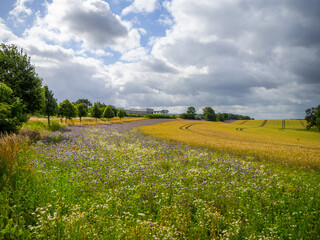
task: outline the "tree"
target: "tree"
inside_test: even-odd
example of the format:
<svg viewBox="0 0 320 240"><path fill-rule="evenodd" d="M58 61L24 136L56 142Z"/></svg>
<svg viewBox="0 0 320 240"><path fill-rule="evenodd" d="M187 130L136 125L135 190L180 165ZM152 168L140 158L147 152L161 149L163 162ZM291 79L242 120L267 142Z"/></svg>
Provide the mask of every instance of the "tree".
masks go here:
<svg viewBox="0 0 320 240"><path fill-rule="evenodd" d="M112 106L106 106L106 108L105 108L103 113L103 117L108 119L109 122L109 119L114 117L114 113L111 107Z"/></svg>
<svg viewBox="0 0 320 240"><path fill-rule="evenodd" d="M187 112L180 115L179 117L185 119L195 119L196 113L196 111L194 107L188 107Z"/></svg>
<svg viewBox="0 0 320 240"><path fill-rule="evenodd" d="M20 99L23 105L23 112L28 114L32 114L36 112L41 110L44 106L45 102L45 97L44 92L42 89L42 80L35 71L35 67L30 63L30 58L21 50L19 51L15 45L10 45L0 44L0 82L4 83L13 90L12 96Z"/></svg>
<svg viewBox="0 0 320 240"><path fill-rule="evenodd" d="M59 115L63 117L65 117L65 121L67 122L67 119L72 119L72 118L77 116L77 109L75 105L71 103L67 98L66 100L65 100L59 104Z"/></svg>
<svg viewBox="0 0 320 240"><path fill-rule="evenodd" d="M92 103L87 99L79 99L73 104L78 105L82 103L86 109L87 111L92 105Z"/></svg>
<svg viewBox="0 0 320 240"><path fill-rule="evenodd" d="M117 115L117 116L121 119L126 116L126 114L125 110L118 110Z"/></svg>
<svg viewBox="0 0 320 240"><path fill-rule="evenodd" d="M314 126L316 126L320 132L320 105L319 105L315 108L313 107L308 109L304 112L306 112L305 120L307 121L307 129L309 129Z"/></svg>
<svg viewBox="0 0 320 240"><path fill-rule="evenodd" d="M189 107L188 108L187 113L191 115L195 116L196 112L195 108L191 106Z"/></svg>
<svg viewBox="0 0 320 240"><path fill-rule="evenodd" d="M17 133L23 122L27 122L28 118L26 114L23 110L23 106L22 102L18 97L14 97L13 92L13 90L5 84L0 82L0 132L9 132L7 133L13 132Z"/></svg>
<svg viewBox="0 0 320 240"><path fill-rule="evenodd" d="M203 113L205 120L210 121L216 121L216 115L214 110L210 107L206 107L203 109Z"/></svg>
<svg viewBox="0 0 320 240"><path fill-rule="evenodd" d="M50 126L50 116L56 115L58 108L57 100L52 96L54 95L52 91L50 90L49 90L48 86L45 85L44 87L45 93L45 105L44 112L47 117L48 121L48 125Z"/></svg>
<svg viewBox="0 0 320 240"><path fill-rule="evenodd" d="M87 110L87 109L83 103L79 103L81 104L76 105L78 110L78 115L80 119L80 123L81 123L81 119L82 117L86 117L88 113Z"/></svg>
<svg viewBox="0 0 320 240"><path fill-rule="evenodd" d="M102 116L102 112L99 107L99 103L94 103L94 104L91 109L91 116L97 119L95 120L97 121L98 118L101 118Z"/></svg>

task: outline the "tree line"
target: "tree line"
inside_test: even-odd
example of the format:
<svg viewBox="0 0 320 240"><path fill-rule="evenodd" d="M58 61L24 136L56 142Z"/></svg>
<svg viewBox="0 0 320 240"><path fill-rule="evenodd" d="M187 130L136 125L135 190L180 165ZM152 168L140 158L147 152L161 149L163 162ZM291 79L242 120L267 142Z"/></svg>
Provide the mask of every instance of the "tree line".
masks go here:
<svg viewBox="0 0 320 240"><path fill-rule="evenodd" d="M90 115L95 118L107 118L108 120L116 116L123 118L126 114L124 110L119 110L112 106L97 102L92 105L90 101L86 99L79 99L73 103L67 99L58 104L52 91L46 85L42 87L42 80L35 71L35 67L31 64L30 59L27 54L20 50L14 45L1 44L0 47L0 132L18 132L24 122L28 121L30 115L38 114L42 114L46 116L48 120L48 125L50 125L50 116L58 116L67 120L75 117L79 117L81 123L81 118Z"/></svg>
<svg viewBox="0 0 320 240"><path fill-rule="evenodd" d="M97 102L93 104L87 99L79 99L75 102L71 102L67 99L58 104L53 93L46 85L42 87L42 80L35 71L35 67L31 64L30 59L22 49L20 50L14 45L0 44L0 132L18 132L24 122L28 121L30 115L37 114L42 114L46 116L48 120L48 125L50 125L50 116L58 116L66 120L79 117L80 119L89 115L94 118L104 118L108 119L118 116L120 119L126 116L125 111L103 103ZM180 115L179 117L185 119L203 119L209 121L246 120L253 119L248 116L226 113L216 113L212 107L203 107L203 114L196 114L195 108L191 106L187 108L187 112ZM306 110L307 129L316 126L320 131L320 105L313 107Z"/></svg>
<svg viewBox="0 0 320 240"><path fill-rule="evenodd" d="M185 119L194 119L201 120L201 119L209 121L219 121L238 120L253 120L253 118L248 117L250 116L245 116L236 114L228 113L215 113L215 110L211 107L204 107L203 109L203 113L201 114L197 114L195 108L191 106L188 108L186 113L182 113L179 117Z"/></svg>

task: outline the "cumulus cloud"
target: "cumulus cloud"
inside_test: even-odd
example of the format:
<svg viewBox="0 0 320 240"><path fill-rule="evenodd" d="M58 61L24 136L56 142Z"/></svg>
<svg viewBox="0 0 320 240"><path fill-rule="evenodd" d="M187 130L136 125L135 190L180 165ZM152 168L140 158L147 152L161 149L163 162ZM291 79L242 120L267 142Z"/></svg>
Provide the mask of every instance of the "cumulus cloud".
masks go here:
<svg viewBox="0 0 320 240"><path fill-rule="evenodd" d="M73 38L81 41L81 40L90 45L100 47L115 44L119 38L127 37L128 31L127 27L122 23L120 18L111 12L107 2L100 0L89 0L85 1L79 0L73 0L67 1L59 0L55 0L50 4L48 4L48 13L45 18L45 20L49 27L53 29L57 29L62 33L68 35Z"/></svg>
<svg viewBox="0 0 320 240"><path fill-rule="evenodd" d="M124 107L142 107L167 108L172 112L183 112L190 106L195 106L198 111L207 106L212 106L216 111L243 114L258 118L291 118L304 117L304 109L320 104L320 72L320 3L316 0L311 0L306 4L299 0L268 1L232 0L179 0L165 1L163 5L167 11L154 20L167 27L164 37L153 37L148 35L148 29L138 29L131 23L112 13L108 4L101 0L54 0L46 5L47 12L43 16L39 15L33 27L24 32L23 39L15 36L0 19L0 40L13 43L29 51L40 75L60 100L67 98L72 100L83 97ZM123 16L130 13L146 13L154 11L157 6L156 1L135 1L121 12ZM150 39L148 47L140 46L141 35ZM111 56L117 59L107 64L102 61ZM119 54L118 59L106 46Z"/></svg>
<svg viewBox="0 0 320 240"><path fill-rule="evenodd" d="M157 0L134 0L134 2L130 5L124 9L123 8L122 15L126 15L130 13L149 13L153 12L156 8L157 4Z"/></svg>
<svg viewBox="0 0 320 240"><path fill-rule="evenodd" d="M16 22L17 21L19 23L23 23L26 16L27 16L31 15L33 11L32 12L31 8L27 7L26 4L31 3L34 1L32 0L16 0L15 4L14 5L14 9L9 12L9 14L12 18L13 16Z"/></svg>

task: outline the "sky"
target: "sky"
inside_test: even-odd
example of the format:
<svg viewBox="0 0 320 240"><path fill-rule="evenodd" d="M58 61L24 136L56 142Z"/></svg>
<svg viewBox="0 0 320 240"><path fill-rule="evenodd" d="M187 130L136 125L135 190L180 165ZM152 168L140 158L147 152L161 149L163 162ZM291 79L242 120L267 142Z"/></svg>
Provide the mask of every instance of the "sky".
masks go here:
<svg viewBox="0 0 320 240"><path fill-rule="evenodd" d="M156 110L167 109L172 113L181 113L186 111L189 106L194 106L199 114L206 105L212 107L215 111L247 115L256 119L265 119L304 118L306 109L320 105L320 0L136 0L0 0L0 42L7 44L15 44L30 56L37 73L54 93L54 97L60 102L66 99L73 101L84 97L93 102L98 101L124 108L152 108Z"/></svg>

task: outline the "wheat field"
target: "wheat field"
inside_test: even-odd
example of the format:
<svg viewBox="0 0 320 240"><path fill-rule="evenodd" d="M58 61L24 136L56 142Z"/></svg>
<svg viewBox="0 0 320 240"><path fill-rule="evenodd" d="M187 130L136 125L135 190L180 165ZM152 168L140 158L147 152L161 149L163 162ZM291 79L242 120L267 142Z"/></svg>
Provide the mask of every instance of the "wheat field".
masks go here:
<svg viewBox="0 0 320 240"><path fill-rule="evenodd" d="M140 130L144 133L156 137L179 141L194 145L202 146L252 157L257 160L264 160L302 168L320 170L320 133L312 130L309 131L305 130L306 121L302 120L240 120L232 123L213 122L203 121L180 121L168 122L160 124L140 127Z"/></svg>

